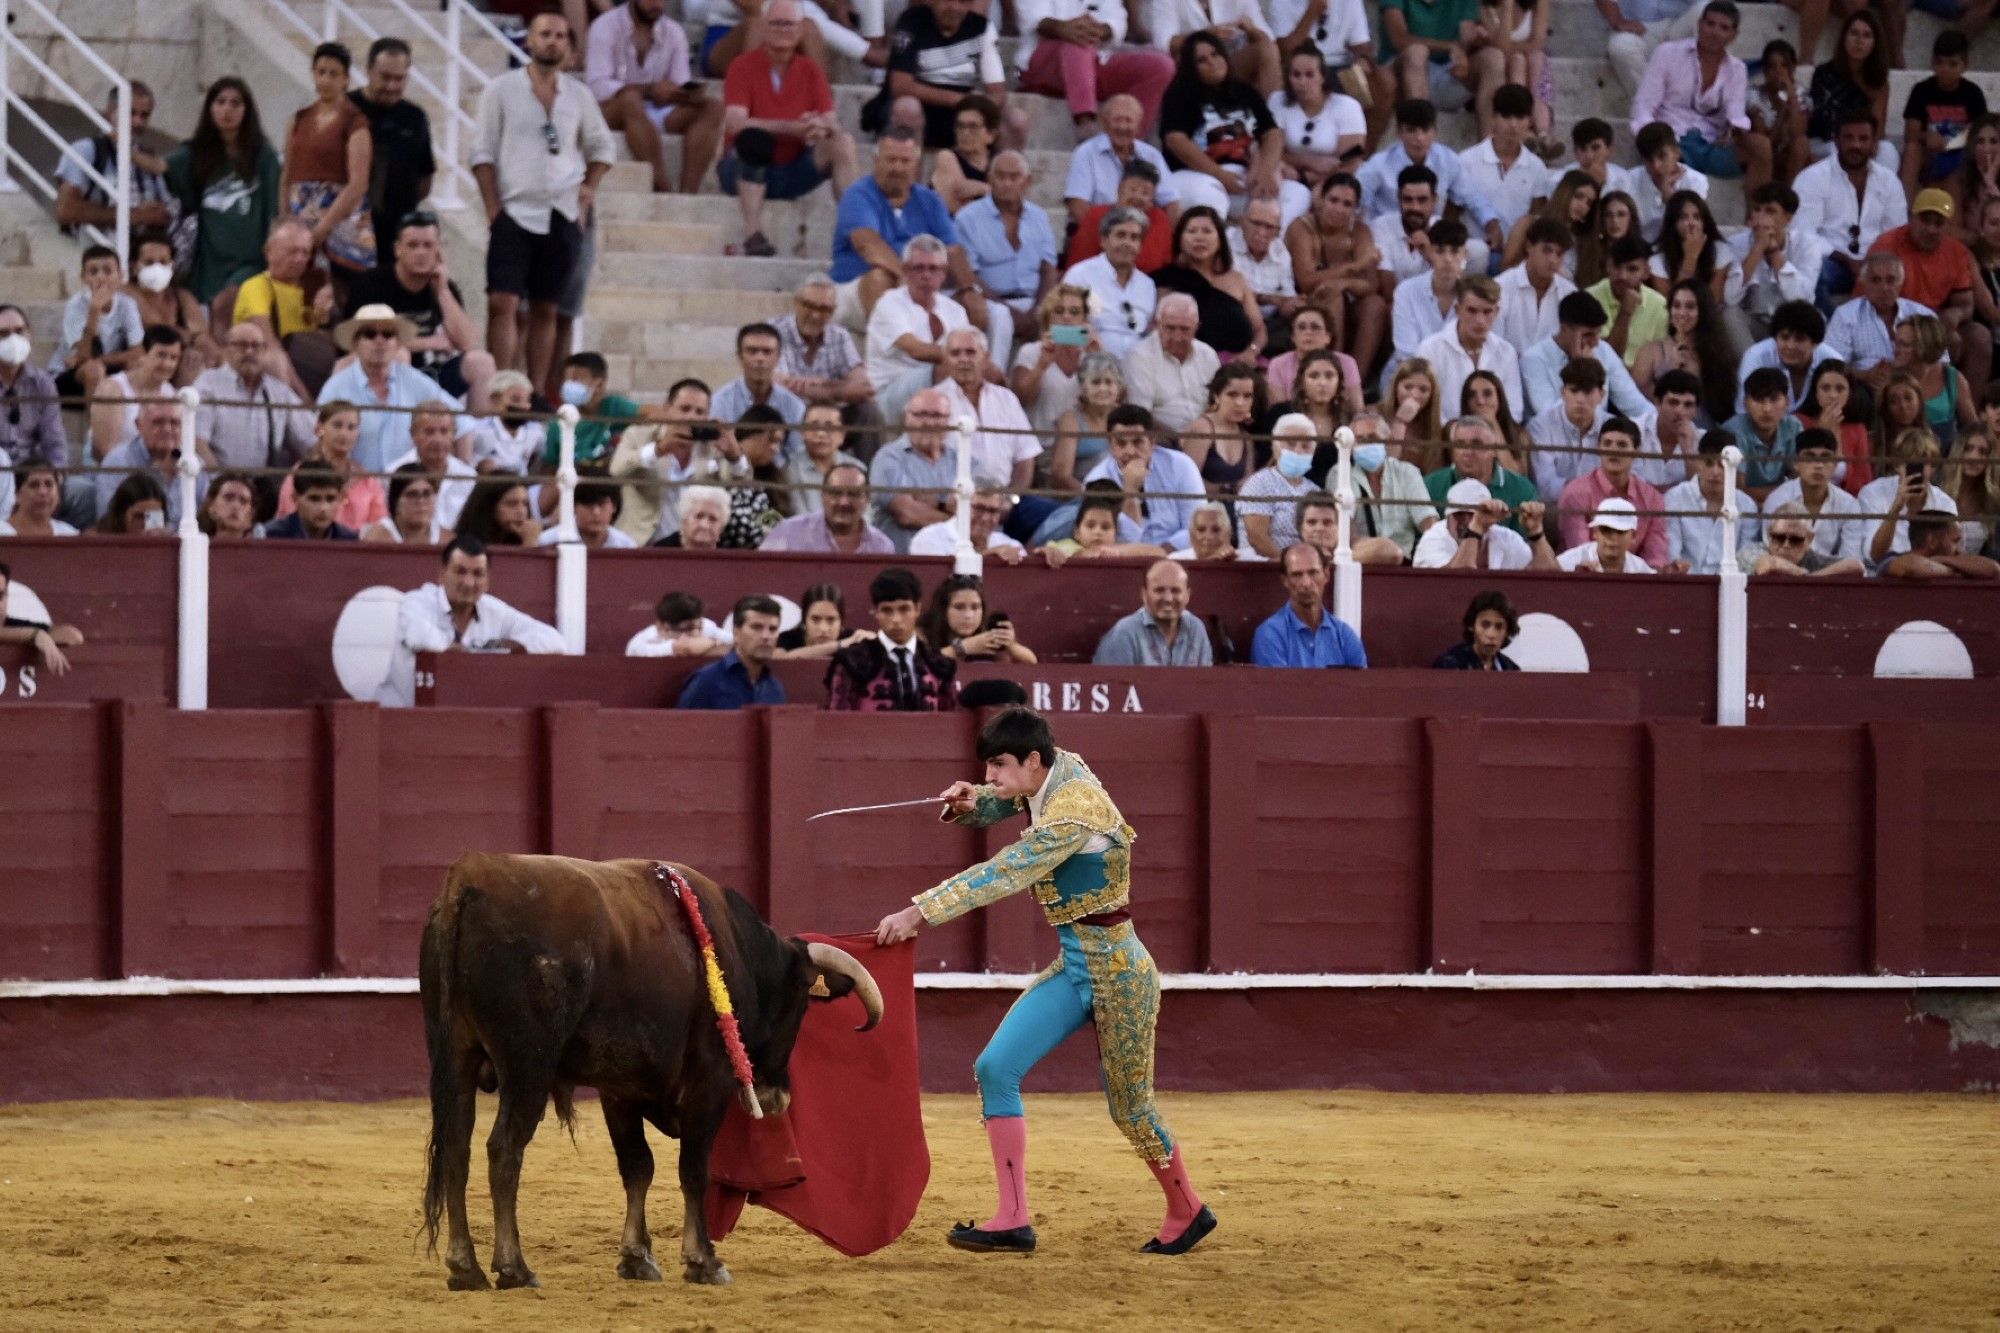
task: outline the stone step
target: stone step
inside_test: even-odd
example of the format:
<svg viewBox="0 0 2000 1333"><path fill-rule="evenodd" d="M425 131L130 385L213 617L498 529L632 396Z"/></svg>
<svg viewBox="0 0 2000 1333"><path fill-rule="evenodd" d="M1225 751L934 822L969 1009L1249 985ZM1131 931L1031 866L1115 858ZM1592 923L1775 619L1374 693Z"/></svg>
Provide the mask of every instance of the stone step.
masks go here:
<svg viewBox="0 0 2000 1333"><path fill-rule="evenodd" d="M605 285L593 288L588 297L587 314L594 326L600 321L624 321L647 325L680 323L725 325L732 330L746 321L776 319L790 312L791 298L788 289L679 288L666 290L619 286L600 267L598 280Z"/></svg>
<svg viewBox="0 0 2000 1333"><path fill-rule="evenodd" d="M724 228L719 225L680 221L614 221L608 211L598 236L599 249L604 253L635 252L658 254L713 254L721 251Z"/></svg>
<svg viewBox="0 0 2000 1333"><path fill-rule="evenodd" d="M18 266L0 267L0 300L26 307L33 303L52 303L57 309L69 295L76 280L72 272L54 265L29 263Z"/></svg>
<svg viewBox="0 0 2000 1333"><path fill-rule="evenodd" d="M682 293L704 290L722 291L790 293L801 279L824 270L825 262L813 259L770 258L712 255L675 255L670 263L662 263L657 255L599 250L595 281L630 290L661 289Z"/></svg>

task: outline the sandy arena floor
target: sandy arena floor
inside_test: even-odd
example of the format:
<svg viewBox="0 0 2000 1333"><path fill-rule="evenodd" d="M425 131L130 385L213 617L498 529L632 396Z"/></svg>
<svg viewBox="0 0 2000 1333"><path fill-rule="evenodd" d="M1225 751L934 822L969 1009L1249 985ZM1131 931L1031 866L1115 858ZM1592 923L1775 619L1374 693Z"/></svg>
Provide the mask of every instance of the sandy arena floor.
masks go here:
<svg viewBox="0 0 2000 1333"><path fill-rule="evenodd" d="M864 1261L850 1261L755 1208L721 1251L737 1280L728 1290L622 1283L613 1274L622 1204L611 1153L594 1106L583 1108L578 1151L547 1121L529 1153L522 1194L524 1240L541 1292L448 1294L441 1265L413 1248L427 1111L418 1104L98 1103L0 1108L0 1329L481 1329L1072 1328L1624 1328L1951 1329L2000 1327L2000 1116L1991 1097L1431 1097L1354 1094L1171 1096L1164 1105L1222 1226L1194 1255L1171 1261L1134 1252L1158 1214L1158 1191L1112 1130L1096 1097L1031 1097L1030 1187L1042 1251L1031 1258L962 1256L940 1240L951 1219L986 1215L991 1192L984 1142L970 1098L927 1100L934 1177L918 1221L900 1243ZM680 1211L667 1157L653 1195L654 1243L669 1266ZM474 1233L485 1256L491 1235L475 1141Z"/></svg>

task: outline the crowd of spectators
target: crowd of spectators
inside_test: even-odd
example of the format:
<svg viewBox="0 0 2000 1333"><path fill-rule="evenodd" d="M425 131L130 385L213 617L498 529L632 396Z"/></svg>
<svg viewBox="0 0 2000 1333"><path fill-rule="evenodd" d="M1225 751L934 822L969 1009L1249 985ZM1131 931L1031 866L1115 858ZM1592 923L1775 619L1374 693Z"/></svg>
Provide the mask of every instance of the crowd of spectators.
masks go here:
<svg viewBox="0 0 2000 1333"><path fill-rule="evenodd" d="M1902 11L1846 7L1819 60L1826 5L1793 0L1805 38L1739 59L1733 0L1598 0L1629 117L1583 117L1556 139L1562 96L1547 57L1549 5L1337 0L1023 0L994 9L962 1L675 6L665 0L576 0L531 14L516 65L485 89L468 160L488 222L481 329L425 202L438 168L405 41L381 37L360 62L334 41L311 53L314 96L278 127L236 77L212 83L187 141L133 157L131 254L86 246L56 345L38 356L20 306L0 303L0 533L144 532L180 522L178 385L197 385L198 521L215 535L496 547L557 542L557 403L579 408L575 538L588 546L932 555L953 549L959 449L971 453L973 543L1002 561L1153 557L1141 611L1106 638L1118 661L1189 660L1206 638L1176 629L1188 561L1270 560L1286 602L1258 632L1255 659L1358 666L1362 650L1324 610L1336 429L1355 430L1353 554L1366 565L1715 574L1723 557L1723 449L1737 447L1738 558L1754 574L1984 577L1997 528L2000 385L1989 382L2000 309L2000 125L1968 71L1990 5L1961 3L1902 107L1889 105L1888 72L1904 65ZM727 383L615 384L605 356L573 343L598 255L598 190L622 139L659 192L698 192L712 178L741 205L743 257L769 257L768 206L829 187L835 220L824 272L797 284L790 315L740 326ZM941 698L959 649L1022 660L1015 627L908 586L875 607L880 633L834 655L843 699ZM1073 142L1056 212L1035 203L1035 97L1061 97ZM66 226L106 225L102 138L71 145L57 209ZM753 662L785 650L759 625L718 696L764 689ZM835 58L878 87L857 120L838 105ZM1467 654L1505 663L1490 608L1467 619ZM1469 113L1478 142L1452 149L1440 117ZM133 85L133 131L149 128L153 95ZM1740 180L1742 207L1724 206L1718 180Z"/></svg>

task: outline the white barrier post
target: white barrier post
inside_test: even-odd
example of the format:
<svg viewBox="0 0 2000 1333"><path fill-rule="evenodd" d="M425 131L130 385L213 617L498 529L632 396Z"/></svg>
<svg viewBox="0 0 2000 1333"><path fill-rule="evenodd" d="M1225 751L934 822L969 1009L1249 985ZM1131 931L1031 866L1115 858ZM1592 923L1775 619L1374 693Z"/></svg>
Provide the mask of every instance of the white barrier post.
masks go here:
<svg viewBox="0 0 2000 1333"><path fill-rule="evenodd" d="M206 710L208 694L209 648L209 539L197 526L196 480L200 470L195 433L199 394L192 387L179 390L181 413L181 440L176 462L176 483L180 502L177 671L177 706L184 710Z"/></svg>
<svg viewBox="0 0 2000 1333"><path fill-rule="evenodd" d="M1333 613L1359 635L1362 630L1362 569L1352 556L1351 533L1356 496L1352 473L1354 431L1345 425L1336 431L1334 437L1338 452L1334 497L1338 514L1338 539L1333 559L1334 573Z"/></svg>
<svg viewBox="0 0 2000 1333"><path fill-rule="evenodd" d="M973 494L971 467L971 444L973 433L973 423L970 417L960 417L955 424L958 442L955 488L956 506L953 518L954 543L954 574L978 577L983 576L983 553L974 548L971 538L971 509Z"/></svg>
<svg viewBox="0 0 2000 1333"><path fill-rule="evenodd" d="M1738 564L1738 520L1737 473L1743 458L1741 450L1732 445L1722 452L1724 472L1721 518L1723 525L1718 587L1717 724L1723 726L1744 726L1747 700L1747 577Z"/></svg>
<svg viewBox="0 0 2000 1333"><path fill-rule="evenodd" d="M559 463L556 479L559 486L556 607L557 628L564 641L564 653L581 656L585 650L587 594L587 553L575 524L575 492L578 476L575 465L575 436L580 414L576 406L565 404L556 412L559 425Z"/></svg>

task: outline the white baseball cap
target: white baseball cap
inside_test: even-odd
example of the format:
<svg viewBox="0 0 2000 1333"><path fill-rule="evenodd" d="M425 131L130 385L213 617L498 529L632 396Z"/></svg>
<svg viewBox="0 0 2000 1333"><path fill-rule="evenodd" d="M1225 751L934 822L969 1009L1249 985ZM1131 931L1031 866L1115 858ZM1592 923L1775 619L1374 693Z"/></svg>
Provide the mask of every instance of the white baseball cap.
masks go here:
<svg viewBox="0 0 2000 1333"><path fill-rule="evenodd" d="M1451 485L1446 496L1447 512L1467 512L1475 510L1481 504L1491 498L1491 493L1486 484L1471 478L1462 478Z"/></svg>
<svg viewBox="0 0 2000 1333"><path fill-rule="evenodd" d="M1602 501L1593 515L1590 524L1592 528L1602 527L1618 531L1635 532L1637 525L1637 512L1631 501L1611 496Z"/></svg>

